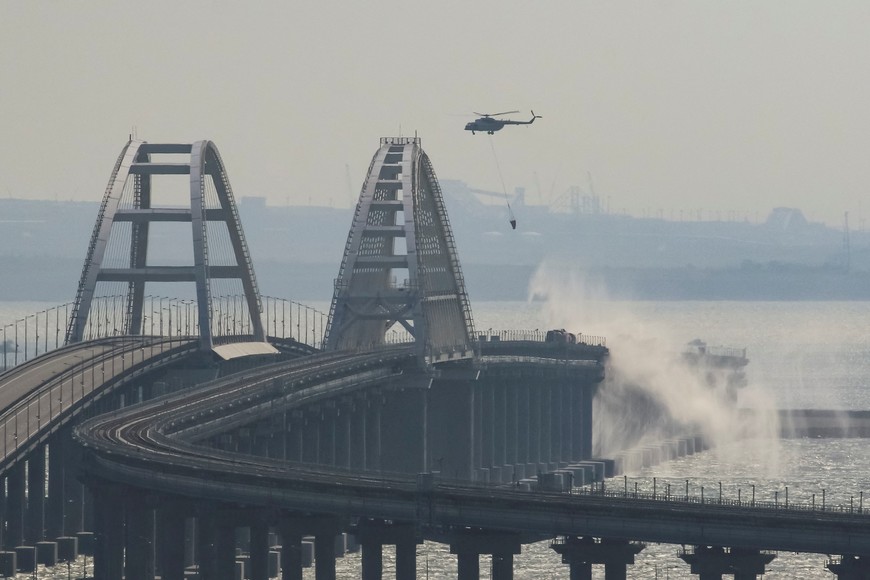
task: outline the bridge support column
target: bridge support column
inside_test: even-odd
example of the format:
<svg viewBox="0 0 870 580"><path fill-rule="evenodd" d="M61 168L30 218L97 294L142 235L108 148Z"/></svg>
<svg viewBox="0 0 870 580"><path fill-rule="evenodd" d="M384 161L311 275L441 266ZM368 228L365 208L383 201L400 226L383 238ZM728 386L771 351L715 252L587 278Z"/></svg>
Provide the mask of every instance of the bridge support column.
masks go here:
<svg viewBox="0 0 870 580"><path fill-rule="evenodd" d="M529 387L526 385L517 385L515 388L516 394L515 399L517 423L517 439L516 462L518 469L518 475L517 479L521 479L526 476L527 467L531 461L530 456L530 418L529 395Z"/></svg>
<svg viewBox="0 0 870 580"><path fill-rule="evenodd" d="M549 458L550 469L561 467L562 456L562 401L561 394L562 390L560 384L548 385L547 390L549 394L549 412L551 424L550 435L550 460Z"/></svg>
<svg viewBox="0 0 870 580"><path fill-rule="evenodd" d="M573 454L573 447L572 430L573 426L572 399L573 392L568 384L563 384L558 387L560 392L560 402L559 411L561 418L561 438L560 461L564 466L571 462Z"/></svg>
<svg viewBox="0 0 870 580"><path fill-rule="evenodd" d="M351 417L353 413L351 401L344 401L337 406L335 421L335 466L346 468L351 468L351 444L352 440L351 433Z"/></svg>
<svg viewBox="0 0 870 580"><path fill-rule="evenodd" d="M413 382L402 390L396 390L385 393L385 401L383 405L383 421L381 427L383 437L381 443L382 451L381 466L383 470L407 473L419 473L428 469L427 421L428 415L427 393L428 379L423 382Z"/></svg>
<svg viewBox="0 0 870 580"><path fill-rule="evenodd" d="M396 544L396 580L416 580L416 543L413 534Z"/></svg>
<svg viewBox="0 0 870 580"><path fill-rule="evenodd" d="M588 387L581 385L569 385L570 399L571 431L570 433L571 443L571 461L578 461L587 458L583 457L584 433L584 392Z"/></svg>
<svg viewBox="0 0 870 580"><path fill-rule="evenodd" d="M46 508L46 533L48 538L55 539L64 535L64 509L65 505L64 492L64 456L62 438L69 436L65 431L56 434L49 444L48 483L48 498Z"/></svg>
<svg viewBox="0 0 870 580"><path fill-rule="evenodd" d="M281 552L281 558L282 580L302 580L303 576L302 547L302 540L303 534L287 520L282 520L279 524L279 532L281 536L282 547Z"/></svg>
<svg viewBox="0 0 870 580"><path fill-rule="evenodd" d="M184 580L186 520L183 513L178 505L163 505L157 513L158 564L161 580Z"/></svg>
<svg viewBox="0 0 870 580"><path fill-rule="evenodd" d="M480 575L479 562L479 554L472 552L457 552L458 574L458 580L479 580Z"/></svg>
<svg viewBox="0 0 870 580"><path fill-rule="evenodd" d="M550 386L539 383L536 386L539 393L540 400L539 404L540 416L540 462L542 471L548 471L554 468L552 451L553 447L553 427L554 423L552 409L552 390Z"/></svg>
<svg viewBox="0 0 870 580"><path fill-rule="evenodd" d="M334 407L324 405L321 408L321 414L319 426L319 437L318 458L317 463L322 465L335 466L336 434L336 419ZM332 403L332 401L326 401L327 405Z"/></svg>
<svg viewBox="0 0 870 580"><path fill-rule="evenodd" d="M759 575L764 574L765 566L775 558L774 554L763 553L759 550L733 548L729 549L717 546L696 546L693 552L680 554L680 558L690 565L691 572L698 575L700 580L714 580L721 579L724 574L734 574L735 580L753 580Z"/></svg>
<svg viewBox="0 0 870 580"><path fill-rule="evenodd" d="M110 487L99 487L99 493L100 501L95 504L94 523L95 540L94 553L94 580L113 580L123 577L124 571L123 561L124 539L124 503L120 498L120 492Z"/></svg>
<svg viewBox="0 0 870 580"><path fill-rule="evenodd" d="M498 475L497 479L500 483L506 481L511 475L509 471L505 472L507 441L506 421L507 405L506 387L503 385L499 385L494 388L494 415L493 420L494 440L493 463Z"/></svg>
<svg viewBox="0 0 870 580"><path fill-rule="evenodd" d="M490 478L491 469L494 464L495 433L494 426L494 388L490 385L482 384L479 389L481 405L480 414L480 423L482 427L481 434L481 447L480 466L485 472L485 477L488 481L492 481Z"/></svg>
<svg viewBox="0 0 870 580"><path fill-rule="evenodd" d="M518 446L519 432L517 398L517 389L516 385L507 385L504 392L505 400L505 457L504 461L506 466L514 466L511 472L508 476L516 480L517 473L516 466L518 462Z"/></svg>
<svg viewBox="0 0 870 580"><path fill-rule="evenodd" d="M470 480L474 481L479 481L481 477L481 469L483 466L484 433L483 416L483 389L481 385L475 383L471 386L472 394L472 402L471 406L472 416L472 420L471 437L470 441L472 453L472 468Z"/></svg>
<svg viewBox="0 0 870 580"><path fill-rule="evenodd" d="M592 455L593 427L593 401L596 389L596 386L590 385L583 385L581 388L581 400L580 437L581 441L580 446L580 459L590 459Z"/></svg>
<svg viewBox="0 0 870 580"><path fill-rule="evenodd" d="M319 455L320 431L320 418L319 407L305 414L302 438L302 461L306 463L317 463Z"/></svg>
<svg viewBox="0 0 870 580"><path fill-rule="evenodd" d="M63 511L64 521L64 536L74 536L77 532L85 531L83 527L84 517L84 487L77 479L77 473L82 461L82 451L80 446L73 443L71 439L65 439L62 447L64 455L63 477L64 487L64 498L65 502Z"/></svg>
<svg viewBox="0 0 870 580"><path fill-rule="evenodd" d="M439 471L442 478L470 480L474 472L474 436L474 385L466 381L440 379L436 381L428 392L429 400L429 432L428 436L430 447L431 469Z"/></svg>
<svg viewBox="0 0 870 580"><path fill-rule="evenodd" d="M357 398L349 409L350 415L349 419L350 423L350 455L349 459L351 468L362 470L366 469L366 434L367 436L366 421L367 414L366 410L367 404L365 398Z"/></svg>
<svg viewBox="0 0 870 580"><path fill-rule="evenodd" d="M604 564L606 580L624 580L627 576L627 566L634 563L634 558L646 545L627 541L603 539L599 541L589 537L566 537L564 542L554 543L551 547L562 556L562 562L570 565L571 580L584 580L591 579L591 564Z"/></svg>
<svg viewBox="0 0 870 580"><path fill-rule="evenodd" d="M541 449L541 393L538 386L528 386L528 464L526 471L526 477L532 477L540 471L540 464L542 460Z"/></svg>
<svg viewBox="0 0 870 580"><path fill-rule="evenodd" d="M305 515L283 514L279 522L279 529L282 536L282 576L283 580L302 580L302 535L315 535L315 580L335 580L336 576L335 555L335 539L341 528L339 520L330 516L317 516Z"/></svg>
<svg viewBox="0 0 870 580"><path fill-rule="evenodd" d="M27 458L27 471L28 489L26 539L31 545L44 539L45 499L46 467L45 446L38 446Z"/></svg>
<svg viewBox="0 0 870 580"><path fill-rule="evenodd" d="M362 580L382 580L382 545L396 545L396 580L416 580L416 532L412 524L394 522L388 523L381 520L361 519L353 532L362 548Z"/></svg>
<svg viewBox="0 0 870 580"><path fill-rule="evenodd" d="M265 521L258 521L250 526L250 561L251 565L250 580L269 580L268 569L269 540L268 542L269 528Z"/></svg>
<svg viewBox="0 0 870 580"><path fill-rule="evenodd" d="M462 530L453 533L450 538L450 552L457 555L459 580L479 580L479 555L484 554L492 554L492 580L513 580L513 555L521 553L521 543L518 535L499 532L489 532L485 530Z"/></svg>
<svg viewBox="0 0 870 580"><path fill-rule="evenodd" d="M155 522L154 511L150 505L150 499L141 494L128 492L125 497L126 501L125 509L127 526L126 533L126 561L125 566L126 580L154 580L155 574Z"/></svg>
<svg viewBox="0 0 870 580"><path fill-rule="evenodd" d="M219 508L212 506L204 506L203 511L199 516L196 527L198 532L198 563L200 570L200 577L204 580L233 580L235 576L235 528L227 514L220 513Z"/></svg>
<svg viewBox="0 0 870 580"><path fill-rule="evenodd" d="M827 563L826 567L840 580L860 580L870 577L870 558L862 556L848 555L842 557L839 561L833 560Z"/></svg>
<svg viewBox="0 0 870 580"><path fill-rule="evenodd" d="M25 493L25 465L23 461L19 461L7 471L7 525L6 547L11 549L22 544L24 539L24 512L26 500Z"/></svg>
<svg viewBox="0 0 870 580"><path fill-rule="evenodd" d="M294 410L289 412L290 416L287 423L287 427L285 435L286 443L285 447L286 451L285 459L289 461L303 461L303 437L304 419L300 411Z"/></svg>
<svg viewBox="0 0 870 580"><path fill-rule="evenodd" d="M335 547L336 532L330 533L324 530L315 535L315 580L336 580Z"/></svg>
<svg viewBox="0 0 870 580"><path fill-rule="evenodd" d="M362 550L361 575L362 580L382 580L383 563L382 550L382 544L377 542L368 542L364 543L360 542Z"/></svg>
<svg viewBox="0 0 870 580"><path fill-rule="evenodd" d="M366 412L366 454L365 452L366 462L365 469L371 471L381 471L381 441L382 411L383 399L380 394L375 394L368 397L368 406Z"/></svg>

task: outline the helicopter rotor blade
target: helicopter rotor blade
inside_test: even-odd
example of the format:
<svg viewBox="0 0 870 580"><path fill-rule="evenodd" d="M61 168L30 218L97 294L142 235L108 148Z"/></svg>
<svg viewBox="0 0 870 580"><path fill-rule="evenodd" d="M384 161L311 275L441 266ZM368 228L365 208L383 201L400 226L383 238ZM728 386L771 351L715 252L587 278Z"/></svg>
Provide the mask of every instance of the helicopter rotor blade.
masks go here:
<svg viewBox="0 0 870 580"><path fill-rule="evenodd" d="M519 113L518 109L513 111L499 112L500 113L489 114L474 112L473 113L482 117L491 117L509 114L518 113Z"/></svg>

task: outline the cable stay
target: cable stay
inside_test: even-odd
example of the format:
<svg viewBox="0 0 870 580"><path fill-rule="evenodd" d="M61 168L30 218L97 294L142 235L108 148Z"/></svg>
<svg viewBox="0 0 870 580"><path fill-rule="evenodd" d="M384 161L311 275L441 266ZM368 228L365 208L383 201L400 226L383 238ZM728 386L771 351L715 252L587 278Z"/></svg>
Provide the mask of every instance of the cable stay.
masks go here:
<svg viewBox="0 0 870 580"><path fill-rule="evenodd" d="M499 161L494 146L494 142L490 134L489 141L499 177L509 215L509 223L514 231L516 228L517 222L513 213L509 200Z"/></svg>

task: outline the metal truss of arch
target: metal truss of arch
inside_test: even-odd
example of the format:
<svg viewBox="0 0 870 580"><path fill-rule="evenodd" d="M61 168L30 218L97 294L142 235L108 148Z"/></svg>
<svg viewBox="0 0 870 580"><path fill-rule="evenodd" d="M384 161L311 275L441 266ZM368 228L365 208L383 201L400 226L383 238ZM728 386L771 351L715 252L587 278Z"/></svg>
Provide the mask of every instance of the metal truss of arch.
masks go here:
<svg viewBox="0 0 870 580"><path fill-rule="evenodd" d="M382 138L380 147L374 156L356 208L335 288L326 335L326 348L330 350L370 348L386 342L386 333L398 323L413 337L421 356L430 362L452 358L467 358L473 356L473 325L470 307L440 187L431 163L416 138Z"/></svg>
<svg viewBox="0 0 870 580"><path fill-rule="evenodd" d="M124 147L115 165L100 208L87 253L66 335L66 343L81 342L98 282L128 282L125 328L119 330L125 335L139 335L142 329L145 282L195 282L201 349L213 348L212 311L210 282L215 279L239 279L243 287L254 340L265 341L265 333L260 316L261 304L253 267L226 171L217 148L211 141L198 141L191 144L160 144L131 140ZM148 266L149 225L155 222L190 222L191 226L194 266ZM152 208L152 175L189 175L190 208ZM132 222L128 268L104 268L103 264L114 223ZM226 224L236 265L211 266L209 262L207 229L208 222L222 222ZM220 208L207 208L205 202L206 179L213 182ZM152 155L189 155L189 161L178 163L152 162ZM121 207L122 196L128 191L130 179L132 183L132 207Z"/></svg>

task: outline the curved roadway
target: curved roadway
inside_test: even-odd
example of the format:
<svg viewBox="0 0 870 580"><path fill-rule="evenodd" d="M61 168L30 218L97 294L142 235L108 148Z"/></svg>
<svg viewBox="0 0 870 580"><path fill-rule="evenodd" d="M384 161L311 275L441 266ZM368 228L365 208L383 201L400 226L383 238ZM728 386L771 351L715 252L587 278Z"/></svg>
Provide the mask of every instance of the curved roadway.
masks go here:
<svg viewBox="0 0 870 580"><path fill-rule="evenodd" d="M196 350L197 342L191 339L171 339L159 337L113 337L72 344L50 352L8 370L0 375L0 472L27 453L75 415L88 402L107 393L105 386L122 383L162 365L167 364Z"/></svg>
<svg viewBox="0 0 870 580"><path fill-rule="evenodd" d="M637 499L611 494L566 494L522 491L509 487L494 487L438 481L420 486L413 477L356 473L221 451L197 443L225 429L253 421L270 413L344 393L400 375L407 364L414 364L411 350L396 348L365 354L331 353L265 367L215 382L197 389L93 419L77 428L74 436L91 451L88 473L97 478L167 494L277 509L414 522L424 529L448 526L475 527L541 537L580 535L678 544L719 545L757 549L838 554L870 554L870 518L866 514L759 507L691 503L674 499Z"/></svg>

